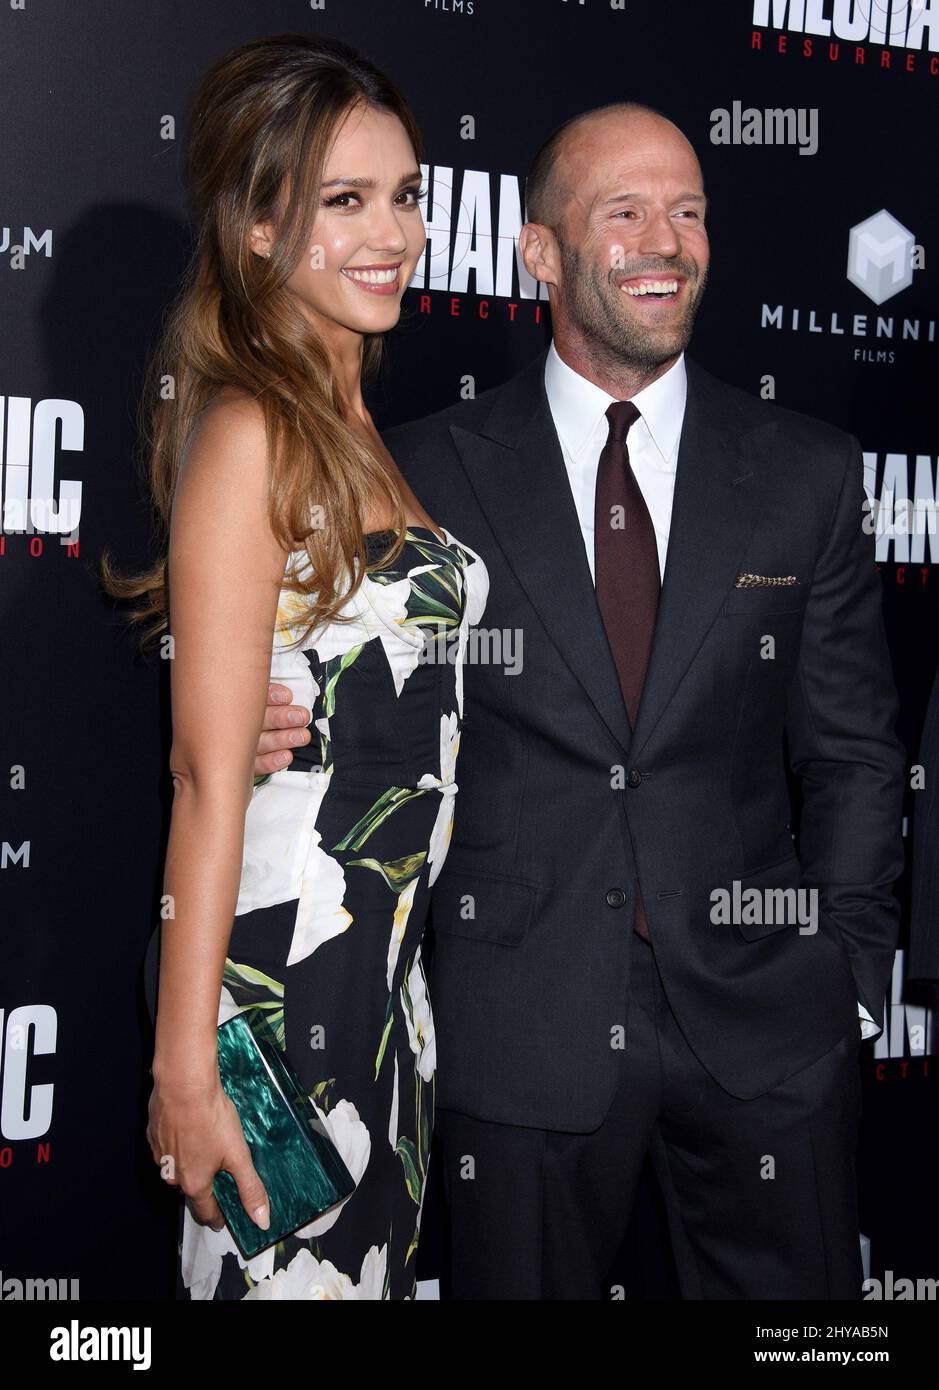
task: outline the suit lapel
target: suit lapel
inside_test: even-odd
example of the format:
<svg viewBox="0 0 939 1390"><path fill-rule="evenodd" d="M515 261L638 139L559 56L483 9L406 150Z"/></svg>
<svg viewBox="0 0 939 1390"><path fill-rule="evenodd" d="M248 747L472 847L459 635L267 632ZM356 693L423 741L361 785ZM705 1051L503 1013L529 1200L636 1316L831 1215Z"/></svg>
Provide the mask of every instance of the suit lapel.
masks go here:
<svg viewBox="0 0 939 1390"><path fill-rule="evenodd" d="M548 634L615 739L626 749L631 736L630 725L601 619L571 489L543 384L544 352L501 389L483 430L476 434L453 424L450 429L471 485L510 566Z"/></svg>
<svg viewBox="0 0 939 1390"><path fill-rule="evenodd" d="M729 395L714 378L686 358L688 389L680 442L664 578L652 647L630 752L636 763L735 582L754 523L754 499L757 493L754 451L745 451L746 429Z"/></svg>
<svg viewBox="0 0 939 1390"><path fill-rule="evenodd" d="M659 719L732 584L752 525L747 498L749 476L740 462L741 427L735 413L724 406L719 385L688 360L688 394L680 445L665 575L654 640L636 728L632 731L599 610L567 473L543 384L544 352L500 389L483 427L475 432L453 424L449 428L472 488L505 557L548 634L614 738L634 762Z"/></svg>

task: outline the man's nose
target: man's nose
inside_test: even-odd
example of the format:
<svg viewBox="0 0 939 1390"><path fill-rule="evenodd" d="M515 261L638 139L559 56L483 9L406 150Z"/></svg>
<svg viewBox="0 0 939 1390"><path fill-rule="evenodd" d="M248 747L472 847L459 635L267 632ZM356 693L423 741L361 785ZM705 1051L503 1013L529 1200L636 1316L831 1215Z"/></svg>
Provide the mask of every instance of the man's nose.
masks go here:
<svg viewBox="0 0 939 1390"><path fill-rule="evenodd" d="M651 213L643 224L637 249L642 252L656 253L663 256L674 256L680 249L680 238L678 230L666 210L662 209Z"/></svg>

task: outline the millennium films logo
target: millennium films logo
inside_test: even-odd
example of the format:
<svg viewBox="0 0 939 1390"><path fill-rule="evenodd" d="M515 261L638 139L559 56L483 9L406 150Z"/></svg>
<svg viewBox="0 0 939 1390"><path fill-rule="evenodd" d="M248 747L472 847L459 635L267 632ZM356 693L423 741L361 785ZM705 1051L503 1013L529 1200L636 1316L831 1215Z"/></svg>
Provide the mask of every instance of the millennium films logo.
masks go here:
<svg viewBox="0 0 939 1390"><path fill-rule="evenodd" d="M844 339L851 350L854 361L889 366L900 359L899 344L909 351L924 350L937 342L936 319L904 316L892 307L887 313L850 312L845 302L835 307L763 302L760 325L764 330ZM909 229L884 208L849 229L846 280L878 307L911 288L915 271L925 268L925 250Z"/></svg>
<svg viewBox="0 0 939 1390"><path fill-rule="evenodd" d="M928 80L939 76L939 7L934 0L753 0L750 51L785 61L807 62Z"/></svg>
<svg viewBox="0 0 939 1390"><path fill-rule="evenodd" d="M878 306L912 284L915 250L915 239L912 232L902 224L884 208L851 229L849 236L847 279Z"/></svg>

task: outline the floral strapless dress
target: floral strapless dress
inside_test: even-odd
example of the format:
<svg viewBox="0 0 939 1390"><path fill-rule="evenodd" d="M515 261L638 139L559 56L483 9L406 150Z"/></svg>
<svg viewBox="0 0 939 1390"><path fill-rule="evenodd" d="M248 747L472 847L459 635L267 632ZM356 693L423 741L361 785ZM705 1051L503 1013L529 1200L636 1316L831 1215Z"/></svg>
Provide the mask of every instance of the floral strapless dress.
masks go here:
<svg viewBox="0 0 939 1390"><path fill-rule="evenodd" d="M195 1221L187 1198L182 1202L177 1294L182 1299L403 1299L414 1297L416 1257L433 1122L435 1055L433 1016L420 954L430 890L448 851L457 787L455 775L463 709L462 676L470 626L480 621L488 595L488 576L482 559L444 530L444 543L429 528L409 527L395 567L370 572L344 609L354 621L329 624L292 647L302 629L303 597L282 589L270 677L290 687L295 701L312 710L311 739L286 769L258 781L247 812L240 889L225 967L218 1022L252 1004L261 1007L357 1183L350 1198L249 1262L243 1260L225 1226L219 1234ZM369 534L370 560L379 556L394 533Z"/></svg>

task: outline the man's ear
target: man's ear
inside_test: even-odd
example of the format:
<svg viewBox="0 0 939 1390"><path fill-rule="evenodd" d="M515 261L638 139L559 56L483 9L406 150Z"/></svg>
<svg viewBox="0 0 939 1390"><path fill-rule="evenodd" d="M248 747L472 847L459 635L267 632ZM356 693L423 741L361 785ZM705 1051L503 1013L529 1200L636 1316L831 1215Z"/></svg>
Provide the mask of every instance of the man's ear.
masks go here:
<svg viewBox="0 0 939 1390"><path fill-rule="evenodd" d="M556 244L550 230L541 224L526 222L522 227L519 234L519 249L524 263L530 275L536 280L549 284L557 285L557 276L554 264L554 249Z"/></svg>

